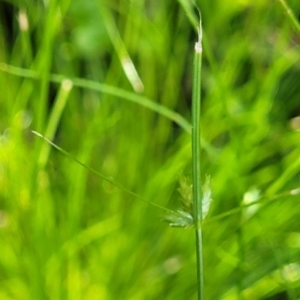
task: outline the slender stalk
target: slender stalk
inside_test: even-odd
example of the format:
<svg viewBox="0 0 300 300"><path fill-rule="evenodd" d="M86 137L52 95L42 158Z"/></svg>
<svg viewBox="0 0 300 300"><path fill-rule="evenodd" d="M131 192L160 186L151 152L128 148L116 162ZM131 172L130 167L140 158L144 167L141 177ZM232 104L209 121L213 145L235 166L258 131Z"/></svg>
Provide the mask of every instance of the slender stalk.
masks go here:
<svg viewBox="0 0 300 300"><path fill-rule="evenodd" d="M202 46L201 42L202 38L202 31L201 22L200 20L199 35L199 39L195 46L193 85L192 112L192 154L193 176L193 195L194 215L196 239L196 248L197 270L197 277L198 299L203 300L204 298L203 262L202 237L202 231L201 227L202 221L202 205L201 164L201 134L200 130L201 110L201 72L202 50Z"/></svg>
<svg viewBox="0 0 300 300"><path fill-rule="evenodd" d="M40 75L40 83L39 100L36 105L36 122L37 122L36 126L39 131L44 130L46 117L46 113L47 103L49 91L50 82L49 81L51 65L53 53L54 39L56 31L59 27L57 13L58 6L57 5L57 0L53 0L48 2L46 6L46 13L44 26L41 45L37 57L35 64L37 70Z"/></svg>
<svg viewBox="0 0 300 300"><path fill-rule="evenodd" d="M60 90L55 100L55 102L50 115L49 118L45 131L45 136L46 136L51 140L52 140L54 136L56 131L62 114L72 89L73 84L71 80L66 79L62 82ZM40 152L38 161L41 168L44 168L48 159L51 145L46 143L44 143L42 147Z"/></svg>
<svg viewBox="0 0 300 300"><path fill-rule="evenodd" d="M285 0L279 0L279 2L283 8L288 17L289 20L292 25L299 35L300 35L300 25L292 10L288 5Z"/></svg>
<svg viewBox="0 0 300 300"><path fill-rule="evenodd" d="M143 198L137 194L127 189L127 188L123 187L112 179L100 173L96 170L90 167L79 160L68 152L63 149L56 144L54 143L46 137L35 131L32 131L32 133L45 140L45 141L56 149L64 155L74 161L81 166L97 175L104 180L109 183L113 185L127 193L128 193L142 201L156 207L161 209L169 213L173 214L173 211L169 209L159 205L153 202ZM44 163L43 160L42 163Z"/></svg>

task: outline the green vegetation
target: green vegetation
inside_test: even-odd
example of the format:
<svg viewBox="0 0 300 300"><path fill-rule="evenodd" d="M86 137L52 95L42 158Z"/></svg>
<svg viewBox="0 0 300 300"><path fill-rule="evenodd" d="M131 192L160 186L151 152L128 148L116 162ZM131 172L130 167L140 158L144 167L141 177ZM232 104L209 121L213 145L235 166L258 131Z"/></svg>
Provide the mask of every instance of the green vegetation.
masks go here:
<svg viewBox="0 0 300 300"><path fill-rule="evenodd" d="M0 1L0 300L60 299L64 300L123 299L135 300L152 299L197 299L200 286L199 299L300 299L300 293L300 117L300 2L296 0L227 1L199 1L203 28L203 47L201 77L201 182L197 184L197 196L204 184L203 195L197 203L199 214L192 214L192 194L193 168L197 162L192 160L192 135L199 144L200 138L192 134L196 121L192 116L194 48L197 41L197 12L189 1L79 0L17 1ZM202 245L198 249L198 270L201 276L197 280L197 263L195 247L195 226L202 236ZM210 200L210 192L204 179L209 174L213 201L201 211ZM58 146L53 146L32 131L42 134Z"/></svg>

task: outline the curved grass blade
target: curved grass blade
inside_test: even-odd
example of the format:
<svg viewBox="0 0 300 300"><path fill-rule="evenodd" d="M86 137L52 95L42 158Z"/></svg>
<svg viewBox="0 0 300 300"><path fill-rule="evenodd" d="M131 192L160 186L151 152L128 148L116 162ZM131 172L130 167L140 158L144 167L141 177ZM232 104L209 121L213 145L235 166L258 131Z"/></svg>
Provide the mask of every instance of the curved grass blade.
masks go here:
<svg viewBox="0 0 300 300"><path fill-rule="evenodd" d="M58 124L68 99L73 86L72 82L69 80L64 80L61 85L60 89L56 98L52 109L49 118L45 131L45 135L49 137L51 139L53 138L57 129ZM41 167L45 166L46 163L48 159L50 151L50 145L48 144L44 144L41 150L38 161Z"/></svg>
<svg viewBox="0 0 300 300"><path fill-rule="evenodd" d="M127 78L130 83L135 91L139 93L143 92L144 88L141 78L140 78L132 60L118 30L113 18L112 14L104 5L100 5L101 9L100 9L105 26L109 37L119 59L122 67Z"/></svg>
<svg viewBox="0 0 300 300"><path fill-rule="evenodd" d="M286 2L285 0L278 0L286 14L288 18L288 19L294 28L297 32L297 33L300 37L300 25L292 10Z"/></svg>
<svg viewBox="0 0 300 300"><path fill-rule="evenodd" d="M187 132L191 134L191 124L181 115L162 105L156 103L150 99L144 96L131 92L129 92L117 87L81 78L69 78L63 75L57 74L51 74L49 78L50 82L61 83L67 79L71 80L74 86L89 89L100 92L120 98L140 105L145 107L166 117L174 122ZM1 63L0 66L0 70L14 75L32 79L36 80L39 79L39 74L35 71L21 68Z"/></svg>
<svg viewBox="0 0 300 300"><path fill-rule="evenodd" d="M199 10L196 5L196 4L189 0L178 0L178 1L181 5L194 29L197 31L199 26L199 19L196 13L195 14L195 10Z"/></svg>
<svg viewBox="0 0 300 300"><path fill-rule="evenodd" d="M272 196L262 196L258 198L254 201L251 201L251 203L245 204L229 210L217 215L205 220L205 222L201 225L205 226L206 224L210 224L230 216L234 214L239 213L244 210L252 206L260 205L260 208L265 205L269 204L275 201L279 200L283 197L294 197L300 195L300 187Z"/></svg>

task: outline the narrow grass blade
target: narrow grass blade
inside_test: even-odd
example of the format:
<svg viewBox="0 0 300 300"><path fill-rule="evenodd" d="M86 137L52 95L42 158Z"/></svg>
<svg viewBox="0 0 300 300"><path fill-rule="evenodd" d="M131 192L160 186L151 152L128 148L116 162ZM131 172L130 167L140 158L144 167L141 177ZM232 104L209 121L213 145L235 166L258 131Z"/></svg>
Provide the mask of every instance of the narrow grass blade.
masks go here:
<svg viewBox="0 0 300 300"><path fill-rule="evenodd" d="M55 133L61 116L72 88L73 84L70 80L64 80L61 85L60 91L59 92L55 100L55 103L51 112L45 133L45 135L49 137L51 139L53 138ZM50 151L50 145L45 143L42 148L40 154L39 159L39 163L42 168L44 167L47 161Z"/></svg>
<svg viewBox="0 0 300 300"><path fill-rule="evenodd" d="M120 61L125 74L128 80L132 86L135 92L141 93L144 89L144 86L140 78L132 60L129 55L125 45L121 37L110 11L102 3L101 8L102 17L109 37L113 45L118 57Z"/></svg>
<svg viewBox="0 0 300 300"><path fill-rule="evenodd" d="M198 300L204 300L204 287L203 264L202 235L202 230L201 226L202 222L202 196L201 173L201 133L200 129L201 113L201 74L202 52L202 28L201 21L200 19L198 41L195 46L194 63L193 86L192 109L192 152L193 186L193 198L194 216L196 240L197 275Z"/></svg>
<svg viewBox="0 0 300 300"><path fill-rule="evenodd" d="M265 205L272 203L272 202L280 200L284 197L294 197L299 195L300 193L300 189L299 187L273 196L272 197L268 196L262 196L256 200L248 204L244 204L238 207L231 209L213 217L206 220L205 221L202 225L203 226L207 225L205 224L210 224L230 216L234 214L239 213L244 210L252 206L258 205L259 203L260 208Z"/></svg>
<svg viewBox="0 0 300 300"><path fill-rule="evenodd" d="M173 213L173 211L168 209L153 202L145 199L140 196L117 183L110 178L102 174L96 170L86 165L80 161L75 157L57 145L47 138L41 134L35 131L32 131L32 133L43 139L64 155L66 156L78 164L92 172L107 182L122 190L127 193L144 202L161 209L168 212L169 213Z"/></svg>
<svg viewBox="0 0 300 300"><path fill-rule="evenodd" d="M34 63L40 75L39 96L39 100L36 104L37 113L36 117L37 121L37 126L38 130L44 130L44 128L46 117L46 113L47 103L49 91L49 80L50 72L53 56L53 50L55 34L60 26L59 10L59 6L57 4L57 0L49 1L46 11L43 31L44 33L42 36L41 43L38 48L39 50Z"/></svg>
<svg viewBox="0 0 300 300"><path fill-rule="evenodd" d="M285 12L286 13L289 20L292 25L297 32L300 37L300 25L294 14L292 10L288 5L285 0L278 0Z"/></svg>
<svg viewBox="0 0 300 300"><path fill-rule="evenodd" d="M179 114L171 110L164 106L158 104L154 102L150 99L144 96L135 93L129 92L119 88L109 85L99 83L95 81L88 80L80 78L70 78L74 86L89 89L111 95L121 99L136 103L162 115L171 120L180 126L184 130L189 133L191 132L191 124L183 117ZM20 68L2 63L0 65L0 70L1 70L14 75L37 80L39 77L38 73L32 70ZM66 76L58 74L51 74L49 79L51 82L60 83L69 78L66 77Z"/></svg>
<svg viewBox="0 0 300 300"><path fill-rule="evenodd" d="M196 5L193 2L189 0L178 0L178 1L181 5L185 12L190 22L193 26L196 31L198 30L199 24L198 26L199 22L198 17L195 13L194 7L195 8L197 9Z"/></svg>

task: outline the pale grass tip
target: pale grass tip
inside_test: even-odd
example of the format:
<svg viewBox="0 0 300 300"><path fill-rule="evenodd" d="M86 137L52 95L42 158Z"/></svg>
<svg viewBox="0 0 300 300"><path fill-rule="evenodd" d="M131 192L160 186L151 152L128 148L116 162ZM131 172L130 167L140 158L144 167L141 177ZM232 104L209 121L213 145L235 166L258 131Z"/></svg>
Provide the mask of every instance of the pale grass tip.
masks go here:
<svg viewBox="0 0 300 300"><path fill-rule="evenodd" d="M69 79L65 79L64 81L63 79L62 86L63 89L68 91L72 89L73 85L73 82Z"/></svg>
<svg viewBox="0 0 300 300"><path fill-rule="evenodd" d="M20 10L19 14L18 15L18 20L20 29L25 32L28 31L29 27L29 25L27 15L25 11L24 10Z"/></svg>

